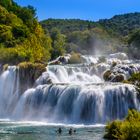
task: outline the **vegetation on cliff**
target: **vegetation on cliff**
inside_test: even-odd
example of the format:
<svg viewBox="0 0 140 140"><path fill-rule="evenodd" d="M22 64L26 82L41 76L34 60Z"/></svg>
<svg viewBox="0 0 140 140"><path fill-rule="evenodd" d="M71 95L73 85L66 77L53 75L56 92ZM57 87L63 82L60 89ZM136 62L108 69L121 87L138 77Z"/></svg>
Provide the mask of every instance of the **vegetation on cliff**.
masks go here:
<svg viewBox="0 0 140 140"><path fill-rule="evenodd" d="M134 85L139 89L140 89L140 72L136 73L133 73L129 79L128 80L124 80L123 83L133 84Z"/></svg>

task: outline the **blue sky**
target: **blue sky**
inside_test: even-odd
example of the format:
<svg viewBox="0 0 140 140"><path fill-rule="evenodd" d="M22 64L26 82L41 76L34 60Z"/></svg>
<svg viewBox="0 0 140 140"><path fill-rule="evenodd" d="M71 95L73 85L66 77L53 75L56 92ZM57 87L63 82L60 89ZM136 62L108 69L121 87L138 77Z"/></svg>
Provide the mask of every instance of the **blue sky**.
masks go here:
<svg viewBox="0 0 140 140"><path fill-rule="evenodd" d="M23 6L31 5L35 7L37 10L37 15L39 20L41 20L49 18L77 18L81 19L90 20L96 21L100 19L109 18L117 14L122 14L132 12L140 12L140 0L14 0L14 1Z"/></svg>

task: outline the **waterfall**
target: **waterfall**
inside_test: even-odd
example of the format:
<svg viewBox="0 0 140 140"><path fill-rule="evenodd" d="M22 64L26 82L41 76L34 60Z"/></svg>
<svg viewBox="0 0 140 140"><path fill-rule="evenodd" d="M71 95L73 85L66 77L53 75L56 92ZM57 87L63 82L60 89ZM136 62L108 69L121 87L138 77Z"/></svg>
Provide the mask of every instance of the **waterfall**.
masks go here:
<svg viewBox="0 0 140 140"><path fill-rule="evenodd" d="M123 119L126 115L129 109L135 109L140 110L140 100L135 85L125 84L121 83L105 82L103 78L104 71L110 70L112 74L123 74L127 79L133 73L140 72L140 63L133 61L129 60L127 61L123 59L119 63L117 57L116 65L112 67L112 63L116 60L114 60L115 54L110 56L114 58L105 58L108 60L105 62L98 62L99 58L95 57L90 57L86 56L82 57L87 61L93 61L96 63L88 64L90 63L78 64L52 65L48 65L45 72L32 84L28 85L29 81L25 81L25 79L21 80L20 72L21 72L17 66L9 66L0 76L0 118L7 118L15 120L28 121L28 120L33 121L43 121L55 123L81 123L88 124L101 123L105 123L111 120L118 119ZM25 92L20 93L26 88ZM24 85L22 85L23 81L24 80Z"/></svg>
<svg viewBox="0 0 140 140"><path fill-rule="evenodd" d="M47 72L43 74L40 78L41 79L38 79L39 84L42 83L44 83L42 82L46 80L44 79L51 79L53 83L99 83L103 82L102 76L99 76L101 72L99 71L103 71L106 70L108 66L104 67L104 65L102 66L101 64L99 68L96 67L96 68L88 66L84 66L78 65L80 66L74 65L63 66L57 65L52 66L54 65L51 66L48 66ZM103 69L105 70L102 70Z"/></svg>
<svg viewBox="0 0 140 140"><path fill-rule="evenodd" d="M9 117L7 116L11 115L13 109L16 105L16 104L18 101L19 95L20 97L19 92L19 75L18 70L16 66L9 66L7 70L2 73L0 77L0 117Z"/></svg>
<svg viewBox="0 0 140 140"><path fill-rule="evenodd" d="M128 109L138 109L139 105L139 102L137 98L137 91L133 85L123 84L113 84L107 83L109 84L89 85L85 85L81 86L77 85L45 85L39 86L34 89L30 89L26 91L20 99L16 108L15 109L13 114L14 118L32 120L45 120L54 122L77 123L103 123L115 119L120 119L124 118L127 113Z"/></svg>

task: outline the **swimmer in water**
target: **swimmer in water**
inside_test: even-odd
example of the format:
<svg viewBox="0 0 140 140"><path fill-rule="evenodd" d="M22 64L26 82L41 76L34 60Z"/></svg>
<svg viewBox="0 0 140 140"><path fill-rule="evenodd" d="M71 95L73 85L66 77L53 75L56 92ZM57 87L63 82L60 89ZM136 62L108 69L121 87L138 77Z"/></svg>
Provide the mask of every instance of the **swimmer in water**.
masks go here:
<svg viewBox="0 0 140 140"><path fill-rule="evenodd" d="M69 131L69 135L72 135L72 128L70 128Z"/></svg>
<svg viewBox="0 0 140 140"><path fill-rule="evenodd" d="M60 127L56 132L59 134L63 133L62 132L62 129Z"/></svg>

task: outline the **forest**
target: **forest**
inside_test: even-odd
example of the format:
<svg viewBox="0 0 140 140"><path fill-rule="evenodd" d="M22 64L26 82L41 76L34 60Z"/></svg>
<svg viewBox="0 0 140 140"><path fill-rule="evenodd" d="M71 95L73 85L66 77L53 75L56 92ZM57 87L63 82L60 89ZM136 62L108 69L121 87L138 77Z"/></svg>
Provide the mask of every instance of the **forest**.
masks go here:
<svg viewBox="0 0 140 140"><path fill-rule="evenodd" d="M76 19L49 19L39 22L36 14L36 10L33 6L22 7L20 6L12 0L7 0L3 1L0 1L0 63L4 63L17 64L23 61L47 63L50 60L54 59L59 56L65 53L69 53L94 54L98 55L101 54L106 54L121 51L126 52L132 57L139 59L140 41L140 13L133 13L121 15L114 16L113 18L100 20L96 22L84 20Z"/></svg>

